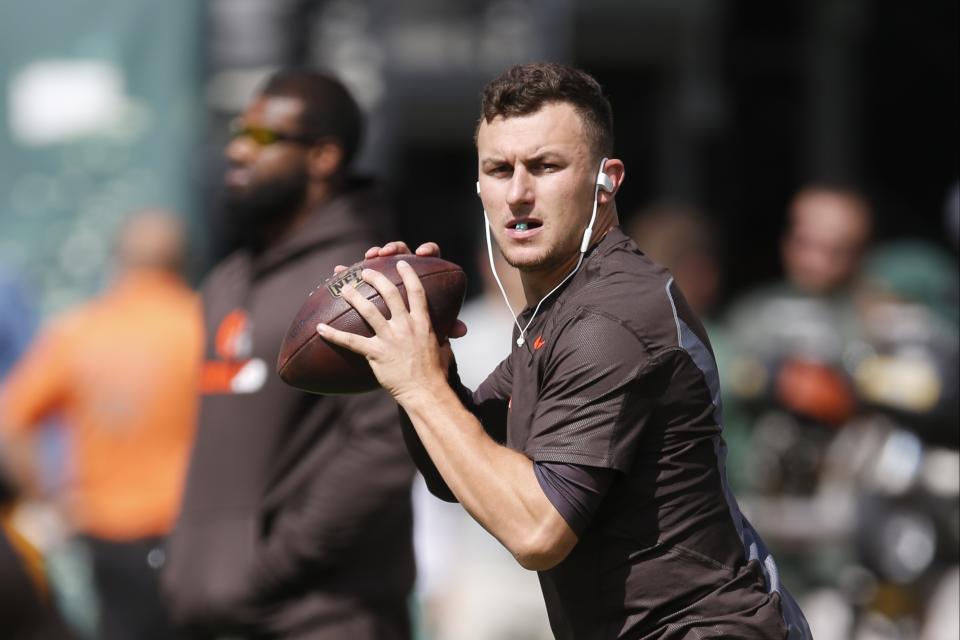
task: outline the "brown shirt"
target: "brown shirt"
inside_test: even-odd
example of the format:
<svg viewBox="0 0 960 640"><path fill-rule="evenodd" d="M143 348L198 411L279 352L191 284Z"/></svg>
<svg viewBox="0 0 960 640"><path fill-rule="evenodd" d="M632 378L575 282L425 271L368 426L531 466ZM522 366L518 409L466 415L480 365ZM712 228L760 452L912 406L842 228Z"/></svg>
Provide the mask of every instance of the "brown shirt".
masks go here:
<svg viewBox="0 0 960 640"><path fill-rule="evenodd" d="M810 636L801 612L777 580L776 567L726 487L717 371L705 332L684 301L668 272L647 259L619 229L613 229L593 248L575 278L542 306L525 338L470 398L461 390L461 397L481 418L491 435L538 462L559 462L616 470L616 477L571 554L555 568L539 575L555 636L562 639L679 638L704 633L719 637L781 638ZM519 322L529 321L529 308Z"/></svg>

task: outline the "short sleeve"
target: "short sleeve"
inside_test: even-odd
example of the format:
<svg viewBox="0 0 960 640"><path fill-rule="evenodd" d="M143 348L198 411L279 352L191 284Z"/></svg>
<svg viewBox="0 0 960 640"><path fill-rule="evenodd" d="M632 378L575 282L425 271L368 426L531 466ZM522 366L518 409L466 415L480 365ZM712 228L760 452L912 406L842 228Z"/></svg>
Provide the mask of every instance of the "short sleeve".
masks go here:
<svg viewBox="0 0 960 640"><path fill-rule="evenodd" d="M643 381L651 366L651 360L642 340L618 319L591 310L581 310L568 320L560 330L548 355L541 379L541 387L527 452L536 461L587 465L627 471L644 428L657 404L658 393Z"/></svg>
<svg viewBox="0 0 960 640"><path fill-rule="evenodd" d="M550 462L535 462L534 467L535 475L546 497L576 535L580 537L587 528L598 510L617 473L611 469Z"/></svg>
<svg viewBox="0 0 960 640"><path fill-rule="evenodd" d="M507 356L479 386L473 394L473 401L478 404L494 400L508 400L511 394L512 382L512 356Z"/></svg>

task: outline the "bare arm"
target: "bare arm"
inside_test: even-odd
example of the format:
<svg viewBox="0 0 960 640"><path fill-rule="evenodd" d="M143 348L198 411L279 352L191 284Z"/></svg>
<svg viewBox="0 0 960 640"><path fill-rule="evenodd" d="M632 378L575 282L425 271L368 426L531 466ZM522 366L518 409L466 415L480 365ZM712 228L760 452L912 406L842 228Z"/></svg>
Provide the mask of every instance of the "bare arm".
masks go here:
<svg viewBox="0 0 960 640"><path fill-rule="evenodd" d="M363 274L364 279L378 289L390 309L391 319L387 321L372 304L353 290L345 291L344 298L360 312L377 333L371 339L343 332L321 325L317 329L324 338L364 355L370 363L382 386L388 390L408 415L423 445L452 492L474 518L508 548L526 569L547 570L566 557L577 542L576 536L543 492L534 473L532 461L524 455L497 443L487 435L479 421L465 408L447 382L443 350L432 330L423 289L413 270L401 262L398 267L412 306L408 312L397 288L379 273L367 270Z"/></svg>
<svg viewBox="0 0 960 640"><path fill-rule="evenodd" d="M479 421L464 408L448 385L444 382L403 399L401 404L407 412L424 446L453 493L475 519L507 547L525 568L537 570L549 569L564 559L576 543L576 536L543 492L535 476L532 461L524 455L496 443L487 435Z"/></svg>
<svg viewBox="0 0 960 640"><path fill-rule="evenodd" d="M40 470L38 466L36 436L32 431L19 431L7 430L0 445L0 471L14 486L18 494L25 498L38 499L43 495Z"/></svg>

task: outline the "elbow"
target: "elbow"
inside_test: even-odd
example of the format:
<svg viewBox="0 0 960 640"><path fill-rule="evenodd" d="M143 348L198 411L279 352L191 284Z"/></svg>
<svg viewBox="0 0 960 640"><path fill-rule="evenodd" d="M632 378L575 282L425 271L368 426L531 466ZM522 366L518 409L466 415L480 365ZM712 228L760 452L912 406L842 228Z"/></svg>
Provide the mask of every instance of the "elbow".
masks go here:
<svg viewBox="0 0 960 640"><path fill-rule="evenodd" d="M571 552L577 541L576 537L568 527L565 532L558 535L546 535L539 532L511 550L520 565L525 569L532 571L547 571L559 565Z"/></svg>

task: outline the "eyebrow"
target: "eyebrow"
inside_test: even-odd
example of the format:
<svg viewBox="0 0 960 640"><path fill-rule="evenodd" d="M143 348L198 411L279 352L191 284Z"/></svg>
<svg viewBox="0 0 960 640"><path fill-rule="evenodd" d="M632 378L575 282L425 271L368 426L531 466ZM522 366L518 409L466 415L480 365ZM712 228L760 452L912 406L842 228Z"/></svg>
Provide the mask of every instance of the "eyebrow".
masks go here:
<svg viewBox="0 0 960 640"><path fill-rule="evenodd" d="M541 163L545 161L551 161L562 160L564 159L563 154L556 151L549 150L540 152L536 155L526 159L525 162L530 163Z"/></svg>
<svg viewBox="0 0 960 640"><path fill-rule="evenodd" d="M520 162L527 164L561 160L565 161L563 154L556 151L549 150L538 153L534 156L522 158ZM495 155L481 159L481 164L485 166L504 164L515 164L508 161L501 155Z"/></svg>

